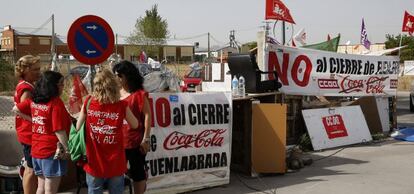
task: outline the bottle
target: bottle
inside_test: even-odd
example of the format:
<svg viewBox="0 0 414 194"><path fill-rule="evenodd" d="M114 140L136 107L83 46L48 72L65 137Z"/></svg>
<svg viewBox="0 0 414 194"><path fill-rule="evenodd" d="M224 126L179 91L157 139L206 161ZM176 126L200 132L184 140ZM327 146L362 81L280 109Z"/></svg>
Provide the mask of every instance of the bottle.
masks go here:
<svg viewBox="0 0 414 194"><path fill-rule="evenodd" d="M242 97L246 96L245 95L245 78L242 76L240 76L239 79L238 83L239 82L238 88L239 86L239 91L238 95Z"/></svg>
<svg viewBox="0 0 414 194"><path fill-rule="evenodd" d="M232 95L233 97L237 97L238 95L239 85L238 80L236 76L234 76L232 80Z"/></svg>

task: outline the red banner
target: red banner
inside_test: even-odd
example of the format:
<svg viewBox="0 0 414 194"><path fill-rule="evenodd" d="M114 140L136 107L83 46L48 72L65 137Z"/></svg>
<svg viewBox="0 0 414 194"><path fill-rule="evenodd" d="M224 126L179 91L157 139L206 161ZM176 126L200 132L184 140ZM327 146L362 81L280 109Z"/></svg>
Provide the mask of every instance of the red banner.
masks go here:
<svg viewBox="0 0 414 194"><path fill-rule="evenodd" d="M295 24L295 23L292 17L288 8L279 0L266 0L266 10L265 19L268 20L268 19L279 20L285 21L290 23Z"/></svg>
<svg viewBox="0 0 414 194"><path fill-rule="evenodd" d="M409 14L406 10L405 12L404 17L402 28L403 33L404 32L408 32L411 36L413 34L414 30L414 16Z"/></svg>

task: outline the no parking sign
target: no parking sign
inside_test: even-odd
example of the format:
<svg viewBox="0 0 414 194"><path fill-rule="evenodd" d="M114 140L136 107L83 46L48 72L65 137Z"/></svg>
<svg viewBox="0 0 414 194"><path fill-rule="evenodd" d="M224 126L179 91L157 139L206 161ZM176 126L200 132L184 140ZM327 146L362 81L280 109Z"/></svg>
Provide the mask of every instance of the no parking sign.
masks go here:
<svg viewBox="0 0 414 194"><path fill-rule="evenodd" d="M75 58L79 61L83 63L91 65L95 65L100 63L104 61L113 53L114 43L114 35L112 30L109 24L103 19L97 16L93 15L86 15L81 17L74 21L69 30L67 40L70 51Z"/></svg>

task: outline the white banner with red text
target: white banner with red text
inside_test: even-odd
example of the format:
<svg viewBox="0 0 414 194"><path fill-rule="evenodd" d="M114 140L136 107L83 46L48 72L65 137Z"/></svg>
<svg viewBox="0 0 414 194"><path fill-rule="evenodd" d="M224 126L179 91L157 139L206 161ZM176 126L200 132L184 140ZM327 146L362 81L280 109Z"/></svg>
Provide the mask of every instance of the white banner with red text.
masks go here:
<svg viewBox="0 0 414 194"><path fill-rule="evenodd" d="M279 79L283 86L280 90L286 94L299 95L334 96L363 96L382 95L391 96L396 95L398 81L397 77L399 72L399 58L387 56L369 56L345 54L284 46L267 43L264 67L263 71L277 71ZM265 79L274 79L274 75L270 72Z"/></svg>
<svg viewBox="0 0 414 194"><path fill-rule="evenodd" d="M365 118L359 105L358 106L336 107L330 108L301 110L305 121L309 136L314 150L318 150L359 143L365 143L372 140L372 138L366 122Z"/></svg>
<svg viewBox="0 0 414 194"><path fill-rule="evenodd" d="M150 141L150 151L146 157L146 165L148 168L148 187L150 192L159 193L171 192L175 193L182 192L219 185L228 184L230 175L232 110L232 102L230 93L150 93L150 104L152 115L152 127Z"/></svg>

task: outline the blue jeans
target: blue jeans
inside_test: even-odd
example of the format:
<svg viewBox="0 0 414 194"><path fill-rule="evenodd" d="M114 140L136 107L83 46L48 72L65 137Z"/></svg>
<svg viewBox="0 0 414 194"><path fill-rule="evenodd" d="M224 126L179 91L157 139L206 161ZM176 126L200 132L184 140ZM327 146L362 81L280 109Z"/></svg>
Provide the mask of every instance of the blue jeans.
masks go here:
<svg viewBox="0 0 414 194"><path fill-rule="evenodd" d="M123 194L124 188L124 176L117 176L109 178L103 178L95 177L87 173L86 174L86 179L88 187L88 194L102 194L103 192L103 186L106 181L108 185L109 194Z"/></svg>
<svg viewBox="0 0 414 194"><path fill-rule="evenodd" d="M37 176L43 176L48 178L51 177L59 177L64 176L67 172L67 165L68 161L66 160L60 160L56 159L56 161L53 157L55 156L51 156L51 157L43 159L32 158L34 171Z"/></svg>

